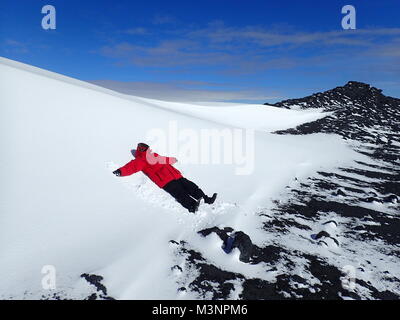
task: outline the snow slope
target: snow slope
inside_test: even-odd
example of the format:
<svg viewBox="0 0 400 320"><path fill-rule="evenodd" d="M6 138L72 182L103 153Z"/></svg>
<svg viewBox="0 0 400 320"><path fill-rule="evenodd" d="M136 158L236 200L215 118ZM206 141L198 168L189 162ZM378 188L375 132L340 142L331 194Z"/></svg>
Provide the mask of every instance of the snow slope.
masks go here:
<svg viewBox="0 0 400 320"><path fill-rule="evenodd" d="M248 105L217 106L174 103L128 96L60 75L6 59L0 58L1 147L3 151L1 159L0 272L0 298L18 298L37 299L53 295L78 299L86 298L92 289L80 276L83 272L101 275L110 296L119 299L176 299L199 298L194 292L179 293L179 272L172 268L176 263L177 256L171 240L190 242L218 267L240 273L246 277L273 280L274 274L267 272L262 264L251 265L240 262L236 254L227 256L220 250L221 240L212 237L202 238L196 232L206 227L227 226L243 231L250 235L254 243L260 246L271 240L261 228L262 220L256 211L260 207L265 208L295 180L308 177L318 170L349 164L363 156L352 151L337 135L319 134L304 136L287 136L270 134L276 130L284 130L327 115L315 110L298 111ZM154 128L167 129L171 121L176 122L180 128L202 129L251 128L255 130L255 152L254 173L245 176L235 175L235 165L178 163L177 167L188 177L200 185L207 193L218 192L220 197L214 210L204 204L197 216L187 213L140 173L127 178L116 178L110 172L132 159L129 151L140 141L146 140L146 134ZM44 291L41 284L43 275L41 271L44 265L53 265L57 272L57 289ZM163 154L165 150L155 150Z"/></svg>

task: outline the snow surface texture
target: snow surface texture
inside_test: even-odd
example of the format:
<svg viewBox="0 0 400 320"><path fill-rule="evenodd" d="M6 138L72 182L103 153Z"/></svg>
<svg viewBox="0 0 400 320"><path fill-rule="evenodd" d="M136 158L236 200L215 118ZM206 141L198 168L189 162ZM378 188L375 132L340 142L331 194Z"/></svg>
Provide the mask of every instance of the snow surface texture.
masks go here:
<svg viewBox="0 0 400 320"><path fill-rule="evenodd" d="M288 110L279 106L181 104L129 96L13 61L1 57L0 68L2 148L0 238L0 299L242 299L327 298L383 298L399 296L399 232L391 226L398 224L398 194L380 188L382 181L368 172L379 173L390 180L393 173L398 173L398 159L391 163L369 155L376 148L356 139L344 141L340 132L331 133L321 130L306 135L290 129L335 118L335 110ZM111 172L131 159L130 151L153 128L167 129L171 120L184 128L201 129L251 128L255 130L255 166L252 175L237 176L233 165L203 165L178 162L177 167L207 193L219 192L218 201L212 206L203 204L196 216L187 212L141 173L125 178L114 177ZM241 231L250 237L253 246L250 262L240 261L240 251L237 247L228 255L221 249L223 233ZM56 289L47 290L42 287L42 267L54 265L57 275ZM355 289L347 290L341 285L344 275L341 270L350 265L356 268ZM358 206L361 192L377 199ZM331 236L313 240L310 236L322 230ZM198 232L211 228L216 231L205 236ZM382 132L382 127L368 127L369 132ZM392 145L400 147L398 134ZM392 195L390 202L378 200Z"/></svg>

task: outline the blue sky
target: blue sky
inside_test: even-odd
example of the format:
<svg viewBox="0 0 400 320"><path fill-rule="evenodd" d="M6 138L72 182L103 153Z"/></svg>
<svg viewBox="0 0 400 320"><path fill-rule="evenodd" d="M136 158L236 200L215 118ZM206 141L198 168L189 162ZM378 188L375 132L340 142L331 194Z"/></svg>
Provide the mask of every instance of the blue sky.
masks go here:
<svg viewBox="0 0 400 320"><path fill-rule="evenodd" d="M134 94L168 99L244 101L254 103L274 102L286 98L300 97L341 85L351 80L366 82L383 89L385 94L400 97L400 0L367 1L363 0L341 1L337 0L321 1L304 0L300 1L205 0L199 1L146 1L122 0L118 1L32 0L2 0L0 6L0 55L12 59L80 79L94 82ZM44 30L41 26L42 17L41 8L49 3L56 8L57 25L55 30ZM352 4L356 8L357 30L342 30L342 6Z"/></svg>

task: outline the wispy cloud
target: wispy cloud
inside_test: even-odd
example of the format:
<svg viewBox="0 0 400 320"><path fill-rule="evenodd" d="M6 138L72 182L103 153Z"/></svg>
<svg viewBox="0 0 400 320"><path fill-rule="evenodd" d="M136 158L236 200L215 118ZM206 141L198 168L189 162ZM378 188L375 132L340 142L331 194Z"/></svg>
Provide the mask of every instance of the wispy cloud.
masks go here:
<svg viewBox="0 0 400 320"><path fill-rule="evenodd" d="M400 43L397 39L400 35L400 28L385 28L346 30L319 32L301 32L288 28L283 30L275 29L270 30L265 28L254 26L240 27L230 27L221 22L213 22L202 28L178 29L171 29L165 28L159 32L164 34L161 40L156 40L146 45L140 45L126 41L102 47L99 51L102 55L116 59L121 62L143 67L166 69L196 68L201 67L220 73L231 74L255 74L274 69L290 69L315 64L323 59L329 64L329 58L340 56L350 59L367 54L372 54L378 57L386 56L397 57L400 53ZM133 28L132 33L140 34L145 31L138 28Z"/></svg>
<svg viewBox="0 0 400 320"><path fill-rule="evenodd" d="M135 28L131 28L123 31L123 33L131 35L149 35L151 33L148 29L141 27L137 27Z"/></svg>
<svg viewBox="0 0 400 320"><path fill-rule="evenodd" d="M370 54L378 56L387 57L391 57L400 58L400 38L398 38L393 41L390 41L383 44L379 46L372 48L369 52Z"/></svg>
<svg viewBox="0 0 400 320"><path fill-rule="evenodd" d="M367 29L345 30L339 30L323 32L297 32L293 30L288 31L270 30L263 28L254 26L240 27L229 27L219 21L218 23L211 23L205 28L192 31L188 33L188 37L208 39L211 43L218 44L230 43L245 44L251 43L261 48L266 48L280 46L300 46L310 44L320 46L342 45L357 46L369 46L380 37L391 36L400 36L400 28L387 28Z"/></svg>
<svg viewBox="0 0 400 320"><path fill-rule="evenodd" d="M28 53L29 51L27 44L11 39L6 39L3 43L3 47L5 51L6 52L10 52L20 54Z"/></svg>
<svg viewBox="0 0 400 320"><path fill-rule="evenodd" d="M105 56L121 59L129 63L139 66L145 66L161 68L183 66L193 66L216 65L228 63L234 59L234 55L227 53L208 51L204 51L199 43L192 40L167 40L153 46L141 46L124 42L116 45L103 47L100 51Z"/></svg>
<svg viewBox="0 0 400 320"><path fill-rule="evenodd" d="M165 83L159 82L128 82L105 80L95 80L90 82L94 84L99 85L118 92L131 95L170 101L191 102L224 101L246 101L254 103L263 103L269 100L277 100L281 98L277 92L272 92L268 95L263 88L248 90L243 90L224 88L222 84L204 82L200 81L181 81ZM204 87L216 87L219 89L207 89Z"/></svg>
<svg viewBox="0 0 400 320"><path fill-rule="evenodd" d="M164 14L157 14L153 17L152 22L153 24L158 25L172 24L176 22L177 21L176 18L170 15Z"/></svg>

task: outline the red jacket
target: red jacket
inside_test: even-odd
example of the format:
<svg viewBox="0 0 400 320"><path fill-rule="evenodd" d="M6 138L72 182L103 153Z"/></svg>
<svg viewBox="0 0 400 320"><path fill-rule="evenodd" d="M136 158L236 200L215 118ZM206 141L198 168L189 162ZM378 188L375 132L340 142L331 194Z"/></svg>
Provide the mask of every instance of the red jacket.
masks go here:
<svg viewBox="0 0 400 320"><path fill-rule="evenodd" d="M173 180L176 180L183 177L180 171L173 167L172 165L177 162L177 159L172 157L164 157L154 153L150 149L145 152L143 152L136 150L135 156L136 158L128 163L124 166L120 168L121 176L128 176L133 174L139 171L141 171L151 179L158 186L162 188L168 183Z"/></svg>

